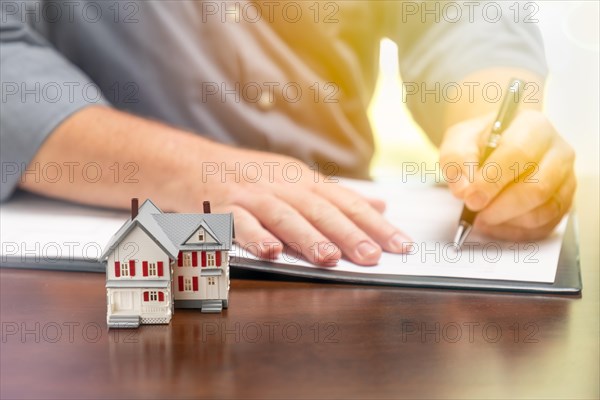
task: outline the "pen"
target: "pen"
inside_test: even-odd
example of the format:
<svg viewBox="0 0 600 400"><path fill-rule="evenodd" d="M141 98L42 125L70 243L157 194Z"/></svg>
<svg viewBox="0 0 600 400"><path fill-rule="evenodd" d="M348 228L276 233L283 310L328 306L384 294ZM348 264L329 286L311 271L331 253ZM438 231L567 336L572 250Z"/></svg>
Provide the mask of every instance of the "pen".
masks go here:
<svg viewBox="0 0 600 400"><path fill-rule="evenodd" d="M501 107L493 124L482 156L479 163L480 167L497 147L502 134L511 122L516 112L523 93L524 82L513 77L510 82L508 89L502 101ZM454 240L454 244L460 249L472 229L477 213L469 209L464 205L459 221L459 225Z"/></svg>

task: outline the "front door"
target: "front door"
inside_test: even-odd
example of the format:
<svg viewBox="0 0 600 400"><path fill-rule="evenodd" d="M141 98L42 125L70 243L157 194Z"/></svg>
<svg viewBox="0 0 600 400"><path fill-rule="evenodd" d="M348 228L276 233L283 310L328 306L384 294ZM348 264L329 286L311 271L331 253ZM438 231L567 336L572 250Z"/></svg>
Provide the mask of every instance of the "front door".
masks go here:
<svg viewBox="0 0 600 400"><path fill-rule="evenodd" d="M134 308L133 293L130 291L119 291L114 294L115 306L115 311L132 311Z"/></svg>
<svg viewBox="0 0 600 400"><path fill-rule="evenodd" d="M210 276L205 278L206 280L206 294L207 294L206 298L209 299L219 299L219 277L214 276Z"/></svg>

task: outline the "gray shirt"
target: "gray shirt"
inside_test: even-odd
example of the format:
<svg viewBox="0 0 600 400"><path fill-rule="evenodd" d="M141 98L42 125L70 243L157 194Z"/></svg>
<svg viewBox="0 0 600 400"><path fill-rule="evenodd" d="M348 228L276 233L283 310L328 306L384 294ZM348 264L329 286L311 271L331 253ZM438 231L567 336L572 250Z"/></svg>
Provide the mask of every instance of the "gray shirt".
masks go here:
<svg viewBox="0 0 600 400"><path fill-rule="evenodd" d="M428 89L459 81L467 74L486 67L504 66L525 68L544 76L546 72L543 47L536 24L514 21L515 13L502 3L463 3L378 1L297 2L145 1L1 1L1 60L2 108L0 117L2 177L0 200L8 199L18 183L19 177L45 139L61 121L89 104L104 104L187 129L224 143L287 154L331 171L333 162L341 175L366 178L374 147L366 110L375 86L380 39L387 37L398 43L401 74L404 81ZM415 95L407 97L407 104L414 117L436 143L442 135L441 102L423 101Z"/></svg>

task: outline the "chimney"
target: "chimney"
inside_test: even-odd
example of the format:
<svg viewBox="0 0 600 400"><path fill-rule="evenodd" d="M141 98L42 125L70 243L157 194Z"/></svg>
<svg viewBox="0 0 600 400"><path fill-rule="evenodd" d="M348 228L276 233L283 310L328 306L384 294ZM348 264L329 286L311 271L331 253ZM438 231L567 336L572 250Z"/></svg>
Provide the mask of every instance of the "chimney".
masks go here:
<svg viewBox="0 0 600 400"><path fill-rule="evenodd" d="M210 214L211 212L210 202L208 201L203 201L203 210L204 214Z"/></svg>
<svg viewBox="0 0 600 400"><path fill-rule="evenodd" d="M131 218L132 220L135 219L138 214L139 203L138 198L132 198L131 201Z"/></svg>

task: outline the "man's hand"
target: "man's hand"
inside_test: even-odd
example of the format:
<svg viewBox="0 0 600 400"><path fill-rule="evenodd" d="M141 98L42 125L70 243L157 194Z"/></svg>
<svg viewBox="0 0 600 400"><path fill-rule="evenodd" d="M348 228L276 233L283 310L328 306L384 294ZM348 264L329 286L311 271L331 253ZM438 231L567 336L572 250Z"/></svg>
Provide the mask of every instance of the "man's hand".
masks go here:
<svg viewBox="0 0 600 400"><path fill-rule="evenodd" d="M236 223L236 241L257 255L268 258L278 255L284 243L293 247L311 262L323 265L335 265L342 255L357 264L366 265L376 264L383 250L398 253L404 250L403 243L410 241L405 235L387 221L382 214L386 205L380 200L369 199L336 183L336 179L328 178L316 172L303 163L293 158L264 152L236 149L223 145L212 143L210 160L203 161L204 177L205 198L213 199L218 211L233 211ZM230 171L244 171L250 165L253 173L237 174Z"/></svg>
<svg viewBox="0 0 600 400"><path fill-rule="evenodd" d="M202 212L202 200L211 200L215 212L233 212L236 226L236 241L256 255L266 258L276 257L281 251L284 243L290 245L311 262L323 265L334 265L343 256L359 265L372 265L378 263L382 250L399 253L403 250L403 243L410 241L403 233L386 221L382 214L386 204L378 200L370 200L323 177L298 160L275 154L234 148L161 124L104 107L89 107L76 113L61 124L41 147L30 165L88 165L92 162L101 171L101 179L90 180L78 173L71 180L66 173L62 179L50 181L24 178L20 187L34 192L89 204L122 208L128 206L130 197L152 198L161 209L180 212ZM115 166L135 166L135 175L127 177L114 175Z"/></svg>
<svg viewBox="0 0 600 400"><path fill-rule="evenodd" d="M464 201L471 210L479 212L475 224L475 228L493 237L510 240L535 240L547 236L570 209L576 187L574 168L574 150L562 139L548 120L540 111L522 110L503 134L497 149L489 157L482 166L478 165L493 122L494 114L456 124L447 130L440 151L440 163L453 194Z"/></svg>

